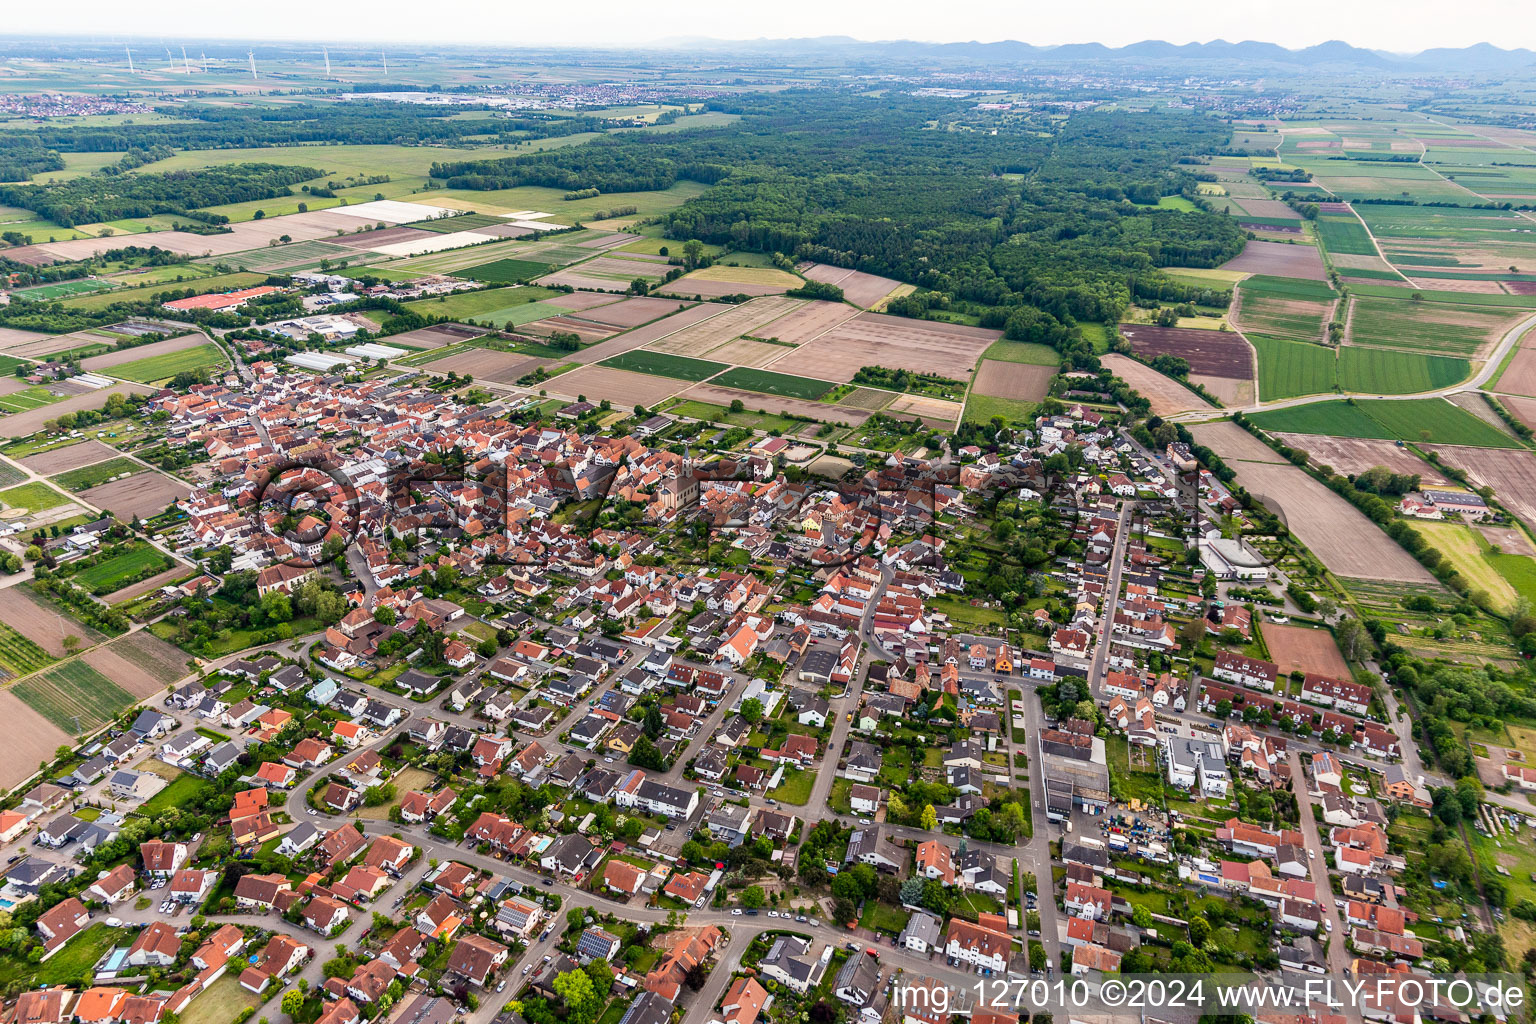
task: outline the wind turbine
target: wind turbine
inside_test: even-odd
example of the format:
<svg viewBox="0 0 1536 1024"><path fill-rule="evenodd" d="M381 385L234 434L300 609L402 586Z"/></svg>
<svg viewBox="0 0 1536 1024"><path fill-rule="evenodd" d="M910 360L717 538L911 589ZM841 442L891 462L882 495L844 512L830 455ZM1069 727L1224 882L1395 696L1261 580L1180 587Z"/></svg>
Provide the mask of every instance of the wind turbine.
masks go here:
<svg viewBox="0 0 1536 1024"><path fill-rule="evenodd" d="M176 70L173 57L170 50L166 47L165 52L167 58L168 68L173 74Z"/></svg>
<svg viewBox="0 0 1536 1024"><path fill-rule="evenodd" d="M248 50L248 58L253 81L258 79L253 50Z"/></svg>
<svg viewBox="0 0 1536 1024"><path fill-rule="evenodd" d="M208 73L208 60L205 53L201 53L201 60L204 74Z"/></svg>
<svg viewBox="0 0 1536 1024"><path fill-rule="evenodd" d="M183 59L184 72L189 75L193 72L184 45L181 48Z"/></svg>
<svg viewBox="0 0 1536 1024"><path fill-rule="evenodd" d="M389 73L387 59L387 52L380 52L383 59L383 69L384 77L387 78Z"/></svg>
<svg viewBox="0 0 1536 1024"><path fill-rule="evenodd" d="M328 48L323 47L325 66L325 76L328 81L332 78L332 71L328 53Z"/></svg>
<svg viewBox="0 0 1536 1024"><path fill-rule="evenodd" d="M132 59L131 48L125 47L125 51L127 56L130 74L135 74L136 70L134 67Z"/></svg>

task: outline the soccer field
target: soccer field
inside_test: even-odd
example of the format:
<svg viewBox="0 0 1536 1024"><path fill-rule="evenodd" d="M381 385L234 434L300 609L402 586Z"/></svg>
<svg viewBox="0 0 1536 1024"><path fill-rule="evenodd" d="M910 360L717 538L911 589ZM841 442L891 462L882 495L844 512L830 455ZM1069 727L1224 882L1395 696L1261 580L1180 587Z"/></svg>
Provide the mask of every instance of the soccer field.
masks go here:
<svg viewBox="0 0 1536 1024"><path fill-rule="evenodd" d="M109 290L113 287L110 283L90 278L83 278L53 283L13 292L12 298L23 301L52 301L73 296Z"/></svg>

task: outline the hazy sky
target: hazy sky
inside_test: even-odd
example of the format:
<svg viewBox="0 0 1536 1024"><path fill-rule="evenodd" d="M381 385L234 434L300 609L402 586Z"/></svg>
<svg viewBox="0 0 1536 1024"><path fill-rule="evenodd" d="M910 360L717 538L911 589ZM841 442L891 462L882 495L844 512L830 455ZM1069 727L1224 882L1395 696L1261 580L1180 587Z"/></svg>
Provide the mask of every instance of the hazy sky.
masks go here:
<svg viewBox="0 0 1536 1024"><path fill-rule="evenodd" d="M1112 46L1154 37L1175 42L1258 39L1296 48L1335 38L1361 46L1405 52L1488 41L1505 48L1536 47L1536 20L1514 0L1291 0L1245 0L1157 3L1146 0L1092 0L1086 3L991 0L778 0L760 6L736 0L665 0L646 4L627 0L587 0L573 5L501 0L454 0L442 6L404 0L375 0L358 9L316 9L312 0L265 0L257 5L181 0L75 0L67 5L17 1L8 5L3 31L26 33L77 33L245 39L307 39L322 43L381 40L550 45L630 45L683 36L741 39L847 35L862 39L946 41L1015 39L1038 44L1098 41Z"/></svg>

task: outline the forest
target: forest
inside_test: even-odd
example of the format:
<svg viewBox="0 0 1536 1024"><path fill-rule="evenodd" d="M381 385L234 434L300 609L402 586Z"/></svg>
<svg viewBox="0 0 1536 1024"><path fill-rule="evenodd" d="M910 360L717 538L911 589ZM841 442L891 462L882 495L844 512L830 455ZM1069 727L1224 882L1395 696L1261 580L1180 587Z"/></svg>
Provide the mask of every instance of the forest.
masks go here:
<svg viewBox="0 0 1536 1024"><path fill-rule="evenodd" d="M1240 252L1245 235L1230 217L1205 211L1181 212L1155 206L1161 196L1195 192L1195 178L1180 159L1224 146L1229 131L1214 120L1192 112L1081 112L1062 123L1041 121L1032 130L990 133L931 130L954 108L954 101L894 94L875 97L819 90L742 97L710 105L742 117L728 127L664 135L609 136L578 147L503 159L434 165L431 174L453 187L495 189L525 184L606 192L667 187L681 179L715 186L664 217L668 235L856 268L901 279L961 301L995 307L1037 306L1055 322L1027 326L1059 347L1073 321L1117 318L1135 292L1169 288L1160 266L1216 266ZM899 312L921 313L927 299L905 303Z"/></svg>
<svg viewBox="0 0 1536 1024"><path fill-rule="evenodd" d="M64 227L160 214L173 214L211 223L228 220L222 216L193 212L199 208L289 195L289 186L321 176L324 172L312 167L254 163L240 163L198 170L150 174L91 175L47 184L0 185L0 203L28 209Z"/></svg>

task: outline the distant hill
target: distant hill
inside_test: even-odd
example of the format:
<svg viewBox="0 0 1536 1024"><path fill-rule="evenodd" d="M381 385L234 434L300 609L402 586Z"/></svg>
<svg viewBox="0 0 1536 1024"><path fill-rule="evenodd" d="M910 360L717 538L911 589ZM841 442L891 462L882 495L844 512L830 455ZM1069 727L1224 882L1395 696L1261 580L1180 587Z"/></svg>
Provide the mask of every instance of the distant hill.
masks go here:
<svg viewBox="0 0 1536 1024"><path fill-rule="evenodd" d="M728 51L851 51L855 54L981 60L1080 63L1138 63L1154 61L1203 61L1309 67L1332 66L1404 71L1433 71L1449 73L1503 72L1536 69L1536 51L1524 49L1505 50L1486 42L1460 48L1436 48L1410 55L1363 48L1333 40L1294 51L1270 42L1216 40L1205 43L1174 44L1160 40L1147 40L1115 48L1096 43L1039 46L1019 41L930 43L905 40L866 42L842 36L788 39L724 40L701 38L673 38L652 43L650 48Z"/></svg>

